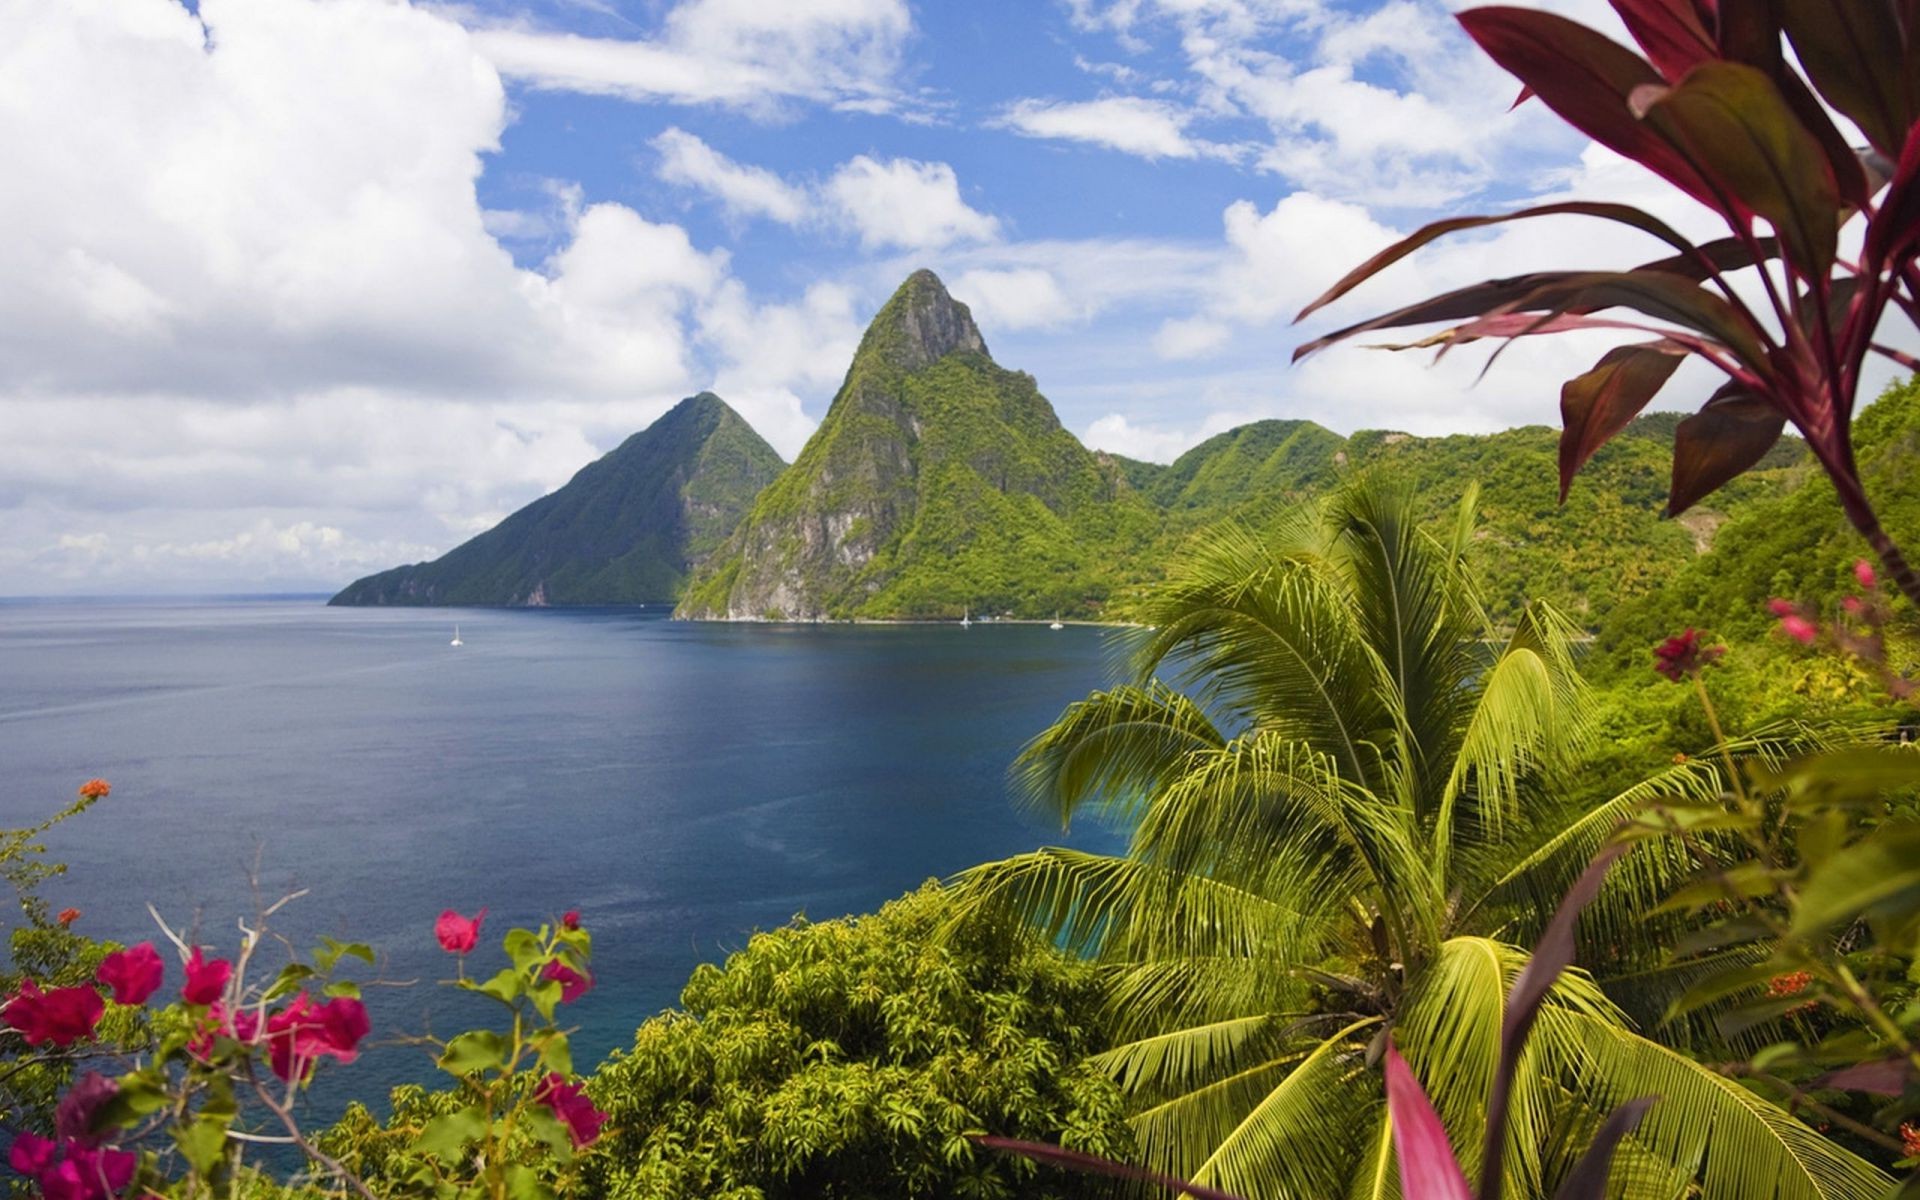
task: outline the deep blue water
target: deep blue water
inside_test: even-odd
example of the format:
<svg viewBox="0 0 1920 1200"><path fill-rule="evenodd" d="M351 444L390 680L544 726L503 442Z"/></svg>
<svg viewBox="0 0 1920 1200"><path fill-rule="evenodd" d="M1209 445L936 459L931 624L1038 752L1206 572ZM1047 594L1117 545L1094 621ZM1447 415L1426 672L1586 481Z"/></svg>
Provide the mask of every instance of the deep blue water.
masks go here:
<svg viewBox="0 0 1920 1200"><path fill-rule="evenodd" d="M276 924L306 942L316 931L371 943L383 954L382 976L421 984L369 994L378 1032L450 1031L472 1012L431 984L450 970L430 931L440 909L490 907L489 935L578 906L596 937L597 989L574 1008L576 1061L584 1068L629 1038L638 1021L674 1002L691 968L802 912L816 919L869 910L929 878L1045 843L1114 847L1113 832L1077 827L1071 838L1015 809L1004 776L1017 748L1072 700L1107 681L1112 648L1100 629L1001 625L819 627L689 624L638 611L328 609L313 601L0 603L0 826L27 825L63 804L86 777L109 778L113 796L46 839L71 871L45 888L51 904L82 909L81 932L129 942L154 936L146 904L220 949L233 946L236 918L256 910L248 876L255 862L265 897L311 888ZM424 1073L419 1050L387 1050L353 1072L358 1093ZM447 645L456 619L467 645Z"/></svg>

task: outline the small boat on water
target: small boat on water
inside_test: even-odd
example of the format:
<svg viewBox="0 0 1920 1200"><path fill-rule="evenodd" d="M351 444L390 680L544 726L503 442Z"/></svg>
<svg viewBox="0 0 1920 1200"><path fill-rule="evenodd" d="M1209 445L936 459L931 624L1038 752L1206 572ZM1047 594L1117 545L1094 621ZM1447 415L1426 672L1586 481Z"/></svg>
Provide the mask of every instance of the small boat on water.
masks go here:
<svg viewBox="0 0 1920 1200"><path fill-rule="evenodd" d="M464 644L462 638L461 639L458 623L456 626L450 645L454 647L458 647Z"/></svg>
<svg viewBox="0 0 1920 1200"><path fill-rule="evenodd" d="M1064 627L1059 618L1059 613L1056 612L1055 617L1049 626L1050 630L1061 631Z"/></svg>
<svg viewBox="0 0 1920 1200"><path fill-rule="evenodd" d="M970 617L970 607L968 608L963 608L963 616L960 624L962 628L969 628L972 624Z"/></svg>

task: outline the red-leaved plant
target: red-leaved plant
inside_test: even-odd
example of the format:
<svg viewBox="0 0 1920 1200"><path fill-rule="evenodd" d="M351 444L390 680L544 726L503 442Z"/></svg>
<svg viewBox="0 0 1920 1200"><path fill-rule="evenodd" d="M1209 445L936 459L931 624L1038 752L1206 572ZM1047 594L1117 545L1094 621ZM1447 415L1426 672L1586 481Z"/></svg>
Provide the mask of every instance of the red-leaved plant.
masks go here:
<svg viewBox="0 0 1920 1200"><path fill-rule="evenodd" d="M1645 57L1576 22L1547 12L1500 6L1470 9L1457 18L1476 43L1574 128L1657 174L1723 218L1731 236L1697 245L1648 212L1620 203L1570 202L1432 223L1365 262L1301 312L1303 318L1427 243L1452 232L1542 216L1581 215L1631 226L1665 243L1671 253L1627 271L1541 271L1461 288L1339 330L1299 347L1295 359L1366 331L1441 322L1458 322L1416 345L1439 346L1592 329L1639 331L1653 339L1616 347L1562 389L1561 495L1584 463L1647 405L1686 356L1700 357L1727 379L1677 430L1668 512L1675 516L1761 460L1791 421L1833 481L1845 512L1908 598L1920 606L1920 579L1878 520L1857 471L1850 427L1865 358L1874 351L1916 370L1920 361L1875 339L1890 306L1920 322L1920 0L1610 0ZM1841 255L1840 228L1858 216L1864 225L1858 257ZM1855 149L1821 102L1853 121L1869 145Z"/></svg>

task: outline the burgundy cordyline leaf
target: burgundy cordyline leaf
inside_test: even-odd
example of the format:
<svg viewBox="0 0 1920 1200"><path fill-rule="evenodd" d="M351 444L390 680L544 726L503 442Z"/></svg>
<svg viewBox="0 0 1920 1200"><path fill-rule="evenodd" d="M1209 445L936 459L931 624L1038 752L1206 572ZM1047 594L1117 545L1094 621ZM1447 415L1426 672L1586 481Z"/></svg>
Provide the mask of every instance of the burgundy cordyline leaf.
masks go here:
<svg viewBox="0 0 1920 1200"><path fill-rule="evenodd" d="M1785 418L1773 404L1737 383L1721 387L1700 411L1682 420L1676 428L1673 461L1667 516L1677 516L1760 461L1774 447L1784 430Z"/></svg>
<svg viewBox="0 0 1920 1200"><path fill-rule="evenodd" d="M1563 385L1561 395L1563 431L1559 447L1560 499L1564 503L1575 475L1599 448L1623 429L1646 406L1677 369L1682 356L1677 346L1664 342L1614 348L1606 353L1594 368Z"/></svg>
<svg viewBox="0 0 1920 1200"><path fill-rule="evenodd" d="M1840 200L1830 164L1816 139L1796 119L1769 78L1758 69L1741 64L1715 61L1700 64L1676 87L1646 90L1659 93L1646 100L1635 97L1647 125L1683 152L1726 201L1717 207L1734 223L1743 224L1750 213L1762 216L1774 229L1805 277L1824 281L1832 268L1838 231Z"/></svg>
<svg viewBox="0 0 1920 1200"><path fill-rule="evenodd" d="M1693 66L1717 53L1715 42L1690 0L1611 0L1612 6L1649 60L1671 82L1676 82Z"/></svg>
<svg viewBox="0 0 1920 1200"><path fill-rule="evenodd" d="M1909 1063L1906 1059L1890 1059L1881 1061L1854 1065L1828 1074L1817 1080L1817 1087L1863 1092L1890 1097L1902 1095L1913 1072Z"/></svg>
<svg viewBox="0 0 1920 1200"><path fill-rule="evenodd" d="M1526 1040L1553 983L1573 962L1578 917L1597 895L1611 866L1627 851L1627 845L1617 842L1598 853L1564 896L1509 993L1502 1028L1500 1055L1488 1103L1488 1119L1482 1155L1481 1200L1500 1200L1506 1145L1506 1131L1512 1084Z"/></svg>
<svg viewBox="0 0 1920 1200"><path fill-rule="evenodd" d="M1466 31L1496 62L1531 88L1541 101L1581 132L1658 174L1697 199L1718 207L1714 190L1687 159L1646 126L1631 111L1627 100L1637 88L1664 85L1663 77L1640 56L1578 23L1546 12L1491 5L1456 14Z"/></svg>
<svg viewBox="0 0 1920 1200"><path fill-rule="evenodd" d="M1444 1128L1419 1083L1390 1039L1387 1045L1385 1070L1387 1105L1398 1166L1403 1200L1470 1200L1471 1194Z"/></svg>
<svg viewBox="0 0 1920 1200"><path fill-rule="evenodd" d="M1915 118L1912 81L1903 74L1901 60L1885 51L1904 42L1894 7L1885 0L1823 0L1818 4L1783 4L1783 24L1806 74L1829 104L1853 120L1874 147L1890 157L1897 155Z"/></svg>
<svg viewBox="0 0 1920 1200"><path fill-rule="evenodd" d="M1618 1145L1637 1124L1654 1102L1653 1097L1643 1097L1625 1103L1614 1110L1555 1194L1555 1200L1603 1200L1613 1155Z"/></svg>
<svg viewBox="0 0 1920 1200"><path fill-rule="evenodd" d="M1663 221L1630 205L1575 201L1538 206L1500 215L1452 218L1430 223L1377 254L1350 272L1296 315L1296 322L1338 299L1377 273L1434 240L1455 232L1544 216L1567 215L1584 215L1617 222L1638 229L1662 240L1681 252L1677 257L1662 262L1678 262L1698 252L1693 245Z"/></svg>

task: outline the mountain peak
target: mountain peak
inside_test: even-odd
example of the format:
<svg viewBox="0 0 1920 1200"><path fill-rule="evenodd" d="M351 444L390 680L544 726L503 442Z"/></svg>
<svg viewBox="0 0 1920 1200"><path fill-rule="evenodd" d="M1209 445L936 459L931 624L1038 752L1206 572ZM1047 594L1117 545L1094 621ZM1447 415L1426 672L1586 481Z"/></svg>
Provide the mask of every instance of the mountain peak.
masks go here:
<svg viewBox="0 0 1920 1200"><path fill-rule="evenodd" d="M861 354L879 354L900 368L910 371L921 369L952 353L969 350L986 356L989 352L967 306L953 298L935 273L925 268L915 271L900 286L876 316L862 340Z"/></svg>

